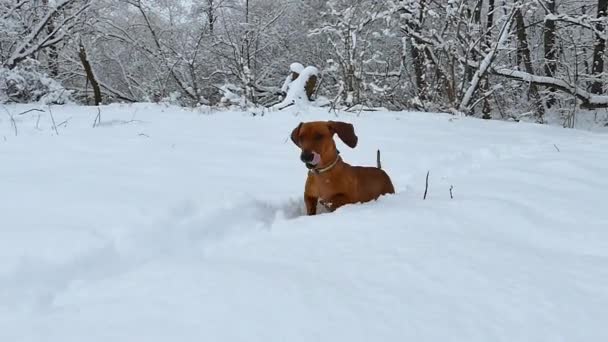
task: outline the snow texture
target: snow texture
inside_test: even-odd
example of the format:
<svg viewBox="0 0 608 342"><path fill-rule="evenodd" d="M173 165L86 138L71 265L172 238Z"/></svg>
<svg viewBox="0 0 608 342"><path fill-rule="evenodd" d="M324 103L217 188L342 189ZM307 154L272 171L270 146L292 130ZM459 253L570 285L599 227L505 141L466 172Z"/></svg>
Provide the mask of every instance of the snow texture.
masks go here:
<svg viewBox="0 0 608 342"><path fill-rule="evenodd" d="M608 166L608 139L605 134L529 124L478 120L437 114L382 112L332 115L310 108L305 112L293 108L260 116L237 112L212 113L154 104L122 105L101 106L101 124L91 128L98 111L94 107L52 106L55 128L47 107L18 116L33 106L7 105L19 128L17 137L7 116L0 117L0 177L3 181L0 204L0 341L94 342L123 341L332 341L511 341L608 341L608 215L606 197ZM299 161L299 151L287 138L298 122L328 119L352 122L361 141L358 147L352 150L337 142L344 160L356 165L374 165L376 148L382 151L382 163L398 192L372 203L346 206L331 214L303 217L302 193L307 170ZM429 197L422 201L426 171L430 170Z"/></svg>

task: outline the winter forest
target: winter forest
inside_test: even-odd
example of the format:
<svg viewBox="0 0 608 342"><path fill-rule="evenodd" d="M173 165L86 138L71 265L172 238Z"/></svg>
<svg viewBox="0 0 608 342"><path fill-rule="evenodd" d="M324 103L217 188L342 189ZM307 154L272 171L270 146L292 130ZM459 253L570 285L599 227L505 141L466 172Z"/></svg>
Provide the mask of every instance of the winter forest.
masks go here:
<svg viewBox="0 0 608 342"><path fill-rule="evenodd" d="M605 65L607 0L327 0L0 0L0 102L29 102L43 99L47 103L61 103L69 99L84 104L121 102L164 101L184 106L269 106L280 101L282 84L293 62L318 67L319 73L312 98L325 100L325 105L340 108L360 107L459 113L489 119L527 119L542 123L549 113L558 117L565 126L569 126L578 109L598 109L608 107Z"/></svg>
<svg viewBox="0 0 608 342"><path fill-rule="evenodd" d="M608 60L608 0L0 0L0 342L42 341L47 342L164 342L169 341L288 342L498 342L608 342Z"/></svg>

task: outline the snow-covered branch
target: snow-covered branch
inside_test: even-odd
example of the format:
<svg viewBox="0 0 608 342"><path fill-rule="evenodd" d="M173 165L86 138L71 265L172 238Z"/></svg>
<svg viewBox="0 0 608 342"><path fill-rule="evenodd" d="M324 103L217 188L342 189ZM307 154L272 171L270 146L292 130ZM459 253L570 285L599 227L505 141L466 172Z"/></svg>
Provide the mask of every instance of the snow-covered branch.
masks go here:
<svg viewBox="0 0 608 342"><path fill-rule="evenodd" d="M90 5L90 1L66 0L60 0L54 7L50 7L48 11L42 19L32 28L31 32L18 43L12 54L3 65L10 69L14 68L18 63L37 52L43 49L58 43L64 39L69 31L73 26L75 22ZM55 22L50 26L53 21L72 6L80 3L80 7L73 11L73 13L65 15L61 21ZM49 27L54 27L54 29L48 30Z"/></svg>
<svg viewBox="0 0 608 342"><path fill-rule="evenodd" d="M581 101L581 106L584 108L608 108L608 96L604 95L595 95L577 86L571 84L563 80L552 77L534 75L521 71L513 70L505 68L496 68L491 70L491 72L497 75L527 83L530 83L545 87L555 88L575 97Z"/></svg>

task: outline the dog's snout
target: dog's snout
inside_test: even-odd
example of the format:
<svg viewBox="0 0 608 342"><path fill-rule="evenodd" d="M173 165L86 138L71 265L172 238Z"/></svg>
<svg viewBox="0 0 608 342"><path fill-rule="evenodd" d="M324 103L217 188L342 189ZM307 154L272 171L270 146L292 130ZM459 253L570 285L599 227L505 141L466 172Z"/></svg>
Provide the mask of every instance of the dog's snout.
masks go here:
<svg viewBox="0 0 608 342"><path fill-rule="evenodd" d="M300 156L301 161L305 163L311 163L314 159L314 154L311 152L307 151L303 151Z"/></svg>

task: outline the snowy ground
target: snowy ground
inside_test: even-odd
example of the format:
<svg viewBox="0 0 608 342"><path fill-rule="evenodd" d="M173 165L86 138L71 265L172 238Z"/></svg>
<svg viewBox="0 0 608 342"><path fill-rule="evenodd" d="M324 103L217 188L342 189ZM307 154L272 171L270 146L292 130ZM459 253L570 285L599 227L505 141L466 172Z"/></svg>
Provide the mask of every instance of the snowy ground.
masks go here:
<svg viewBox="0 0 608 342"><path fill-rule="evenodd" d="M303 185L306 173L288 136L299 121L336 118L325 113L283 112L254 117L246 113L207 113L149 104L103 106L101 127L91 128L97 110L78 106L52 108L58 134L53 129L49 112L15 115L18 137L5 112L0 118L0 341L147 341L486 341L608 341L608 135L529 124L487 121L421 113L385 113L341 114L339 119L355 123L360 146L352 150L339 143L343 157L352 164L375 164L375 149L382 149L383 164L399 193L371 204L347 206L334 213L307 218L301 215ZM429 199L422 201L426 170L430 170ZM28 106L6 106L12 115L25 111ZM454 200L448 195L453 184Z"/></svg>

